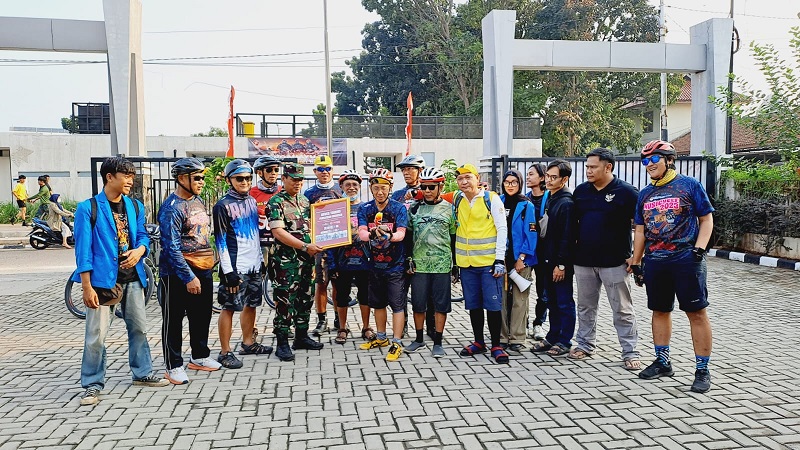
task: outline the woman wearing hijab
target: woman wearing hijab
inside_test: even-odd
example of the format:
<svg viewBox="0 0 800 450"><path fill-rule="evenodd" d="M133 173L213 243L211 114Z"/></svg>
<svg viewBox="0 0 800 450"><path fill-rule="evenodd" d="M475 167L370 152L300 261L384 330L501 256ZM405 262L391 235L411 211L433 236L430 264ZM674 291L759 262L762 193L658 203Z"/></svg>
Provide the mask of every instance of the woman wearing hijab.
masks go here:
<svg viewBox="0 0 800 450"><path fill-rule="evenodd" d="M69 227L64 221L63 218L68 217L74 217L73 213L65 210L61 204L60 194L52 194L49 199L47 212L45 216L45 220L50 228L55 231L60 231L62 235L62 245L64 248L71 249L67 242L68 237L72 236L72 232Z"/></svg>
<svg viewBox="0 0 800 450"><path fill-rule="evenodd" d="M525 342L528 318L530 286L533 266L537 263L536 252L537 236L535 207L524 194L525 179L519 170L509 169L503 176L501 199L505 206L508 228L508 238L505 262L510 279L507 285L507 294L502 306L502 316L501 341L512 352L520 352ZM525 288L520 290L520 285Z"/></svg>

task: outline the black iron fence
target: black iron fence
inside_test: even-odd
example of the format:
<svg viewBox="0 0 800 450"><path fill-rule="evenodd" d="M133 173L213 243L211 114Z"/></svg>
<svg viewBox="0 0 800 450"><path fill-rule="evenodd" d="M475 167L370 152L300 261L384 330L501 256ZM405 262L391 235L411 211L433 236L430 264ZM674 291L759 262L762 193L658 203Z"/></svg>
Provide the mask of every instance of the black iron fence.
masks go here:
<svg viewBox="0 0 800 450"><path fill-rule="evenodd" d="M249 136L267 138L280 138L303 137L310 138L326 136L326 117L322 115L292 115L240 113L236 115L236 136ZM405 139L405 128L407 121L406 116L382 116L338 115L333 117L332 132L334 137L351 138L369 137L374 138ZM414 116L412 123L412 135L414 139L481 139L483 135L483 120L481 116L457 116L453 117L435 116ZM541 123L540 118L513 118L513 138L518 139L532 139L541 138ZM245 129L245 123L254 124L252 133Z"/></svg>
<svg viewBox="0 0 800 450"><path fill-rule="evenodd" d="M714 197L716 192L716 168L713 162L702 156L689 156L676 159L676 168L678 173L695 178L704 186L709 196ZM490 177L487 181L493 190L501 192L500 186L502 174L510 168L515 168L525 174L532 164L541 163L546 164L557 158L541 158L519 157L497 156L489 160L489 169ZM639 157L617 157L614 172L617 177L632 184L640 190L649 183L650 179ZM586 157L582 158L563 158L571 164L573 172L568 185L573 188L586 181L586 173L585 169Z"/></svg>

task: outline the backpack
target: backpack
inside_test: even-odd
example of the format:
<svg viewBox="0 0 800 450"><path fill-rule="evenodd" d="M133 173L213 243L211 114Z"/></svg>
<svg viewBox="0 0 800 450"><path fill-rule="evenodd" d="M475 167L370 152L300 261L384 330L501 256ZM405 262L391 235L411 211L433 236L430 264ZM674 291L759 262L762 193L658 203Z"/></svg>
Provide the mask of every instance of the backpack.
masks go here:
<svg viewBox="0 0 800 450"><path fill-rule="evenodd" d="M96 223L98 211L98 206L97 201L95 197L90 198L91 211L90 220L91 228L93 229ZM138 219L139 210L139 206L138 201L132 198L132 200L134 207L136 216Z"/></svg>
<svg viewBox="0 0 800 450"><path fill-rule="evenodd" d="M454 196L454 208L453 212L456 218L456 225L458 228L459 224L457 218L458 208L460 204L464 197L463 192L460 192ZM491 192L488 190L484 190L483 200L485 205L488 212L489 217L491 217Z"/></svg>

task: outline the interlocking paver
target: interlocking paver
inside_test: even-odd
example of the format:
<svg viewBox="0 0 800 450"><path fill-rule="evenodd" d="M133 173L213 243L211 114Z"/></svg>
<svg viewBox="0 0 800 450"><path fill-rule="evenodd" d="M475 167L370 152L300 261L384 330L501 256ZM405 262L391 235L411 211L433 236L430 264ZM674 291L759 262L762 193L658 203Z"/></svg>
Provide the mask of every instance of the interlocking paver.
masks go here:
<svg viewBox="0 0 800 450"><path fill-rule="evenodd" d="M320 338L327 346L320 352L298 351L295 363L280 363L275 357L245 356L243 369L213 372L189 371L190 385L153 389L131 386L124 326L115 320L108 337L108 384L95 408L78 407L79 379L84 323L68 314L62 304L64 274L53 275L22 296L0 296L0 443L0 448L193 448L471 448L755 448L800 449L800 398L796 386L800 363L785 346L800 339L796 326L800 317L800 273L715 259L709 260L710 315L716 336L711 364L714 387L706 396L687 392L693 373L693 351L686 317L675 313L672 348L675 378L643 382L623 368L605 296L601 299L597 354L582 362L525 352L501 366L485 355L461 359L457 351L472 339L468 316L460 303L455 304L445 332L446 358L435 360L425 352L403 356L399 363L386 363L384 350L358 351L359 337L351 338L344 346L333 344L331 334ZM650 319L642 289L634 288L643 363L653 358ZM151 303L149 335L155 366L163 371L158 306ZM271 332L272 311L266 306L259 311L258 324L264 344L275 345ZM211 348L218 351L215 318L211 326ZM353 308L349 324L354 331L361 326ZM13 278L41 279L43 275L17 275ZM241 339L235 329L232 343ZM742 351L745 344L757 351Z"/></svg>

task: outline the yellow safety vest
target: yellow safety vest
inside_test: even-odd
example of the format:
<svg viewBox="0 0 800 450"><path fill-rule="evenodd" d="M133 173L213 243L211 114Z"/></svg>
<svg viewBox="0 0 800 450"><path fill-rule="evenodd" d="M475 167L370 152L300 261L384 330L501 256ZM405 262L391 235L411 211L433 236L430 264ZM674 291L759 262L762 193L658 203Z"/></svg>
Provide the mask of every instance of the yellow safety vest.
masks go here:
<svg viewBox="0 0 800 450"><path fill-rule="evenodd" d="M459 203L456 213L458 226L456 232L456 264L460 267L480 267L491 266L495 260L497 230L489 210L483 198L475 198L474 205L470 206L470 202L465 198ZM497 195L493 193L489 195Z"/></svg>

